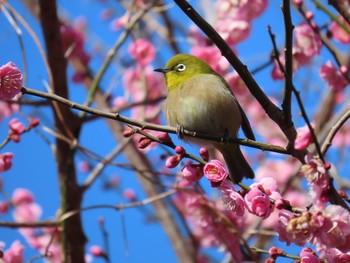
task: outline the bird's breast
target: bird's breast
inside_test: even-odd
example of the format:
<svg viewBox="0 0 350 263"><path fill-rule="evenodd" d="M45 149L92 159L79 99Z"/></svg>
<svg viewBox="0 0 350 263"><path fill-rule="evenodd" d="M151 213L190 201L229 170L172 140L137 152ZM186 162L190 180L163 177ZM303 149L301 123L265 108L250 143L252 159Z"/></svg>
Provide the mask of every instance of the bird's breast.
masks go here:
<svg viewBox="0 0 350 263"><path fill-rule="evenodd" d="M235 136L241 124L242 119L236 99L218 76L206 74L207 75L194 78L186 82L186 84L176 89L170 91L164 105L164 111L168 124L175 127L180 126L187 130L210 134L219 136L223 136L227 130L231 136Z"/></svg>

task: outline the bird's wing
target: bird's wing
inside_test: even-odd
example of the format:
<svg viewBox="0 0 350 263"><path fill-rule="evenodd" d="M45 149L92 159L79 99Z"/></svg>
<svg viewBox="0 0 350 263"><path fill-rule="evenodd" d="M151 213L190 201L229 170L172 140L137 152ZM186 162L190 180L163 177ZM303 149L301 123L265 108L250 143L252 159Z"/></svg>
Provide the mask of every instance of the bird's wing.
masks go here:
<svg viewBox="0 0 350 263"><path fill-rule="evenodd" d="M223 77L221 77L217 72L216 75L218 75L224 83L226 88L228 89L235 98L237 102L242 118L242 124L241 124L243 132L248 139L256 141L255 136L251 127L248 119L244 111L239 103L237 99L233 93L229 85Z"/></svg>
<svg viewBox="0 0 350 263"><path fill-rule="evenodd" d="M237 102L239 107L240 113L241 111L242 121L242 129L245 135L248 139L256 141L255 140L255 136L251 127L248 119L245 113L239 103Z"/></svg>

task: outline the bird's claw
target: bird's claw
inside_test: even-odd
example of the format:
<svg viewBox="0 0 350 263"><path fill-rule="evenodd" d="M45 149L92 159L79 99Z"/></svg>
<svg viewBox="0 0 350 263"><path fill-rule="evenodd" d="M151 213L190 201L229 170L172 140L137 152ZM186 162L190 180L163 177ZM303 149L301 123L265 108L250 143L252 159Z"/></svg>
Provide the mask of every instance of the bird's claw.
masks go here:
<svg viewBox="0 0 350 263"><path fill-rule="evenodd" d="M183 139L184 137L184 127L182 126L177 126L176 131L176 133L179 139Z"/></svg>

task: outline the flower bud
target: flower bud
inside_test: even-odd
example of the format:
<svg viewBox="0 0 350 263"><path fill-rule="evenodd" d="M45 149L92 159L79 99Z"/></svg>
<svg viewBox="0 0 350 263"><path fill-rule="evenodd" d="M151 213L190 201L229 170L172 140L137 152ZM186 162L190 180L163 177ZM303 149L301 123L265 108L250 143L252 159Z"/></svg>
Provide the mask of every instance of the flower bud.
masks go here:
<svg viewBox="0 0 350 263"><path fill-rule="evenodd" d="M138 148L143 149L147 148L153 141L151 139L144 137L142 137L139 139Z"/></svg>
<svg viewBox="0 0 350 263"><path fill-rule="evenodd" d="M168 133L166 132L158 132L156 135L157 138L162 142L167 143L171 143L172 141Z"/></svg>
<svg viewBox="0 0 350 263"><path fill-rule="evenodd" d="M28 127L31 128L33 128L39 125L40 121L38 118L35 118L31 119L31 120Z"/></svg>
<svg viewBox="0 0 350 263"><path fill-rule="evenodd" d="M201 147L203 148L200 148L199 152L204 161L208 162L209 160L209 153L207 149L208 148Z"/></svg>
<svg viewBox="0 0 350 263"><path fill-rule="evenodd" d="M123 136L126 138L128 138L134 134L135 132L133 129L127 128L123 131Z"/></svg>

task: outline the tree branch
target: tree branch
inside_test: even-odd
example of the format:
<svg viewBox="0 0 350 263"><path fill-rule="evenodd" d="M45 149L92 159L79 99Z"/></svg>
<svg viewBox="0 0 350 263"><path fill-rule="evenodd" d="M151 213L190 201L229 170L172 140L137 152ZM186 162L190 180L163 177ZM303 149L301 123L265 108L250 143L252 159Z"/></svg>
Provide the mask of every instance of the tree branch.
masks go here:
<svg viewBox="0 0 350 263"><path fill-rule="evenodd" d="M282 105L284 116L285 126L293 126L292 120L291 107L293 79L292 80L293 74L293 35L293 31L294 27L292 23L291 15L290 10L290 0L283 0L282 10L284 19L285 31L285 63L284 80L285 78L284 95Z"/></svg>
<svg viewBox="0 0 350 263"><path fill-rule="evenodd" d="M35 90L23 87L21 91L24 94L28 94L52 100L56 101L67 106L71 108L80 110L91 114L100 116L105 118L119 121L123 123L129 124L133 126L139 127L143 129L147 129L166 132L170 133L175 134L177 133L177 129L173 127L153 124L141 121L126 117L118 113L107 112L80 104L76 103L52 93L48 93ZM248 139L226 138L205 134L200 133L193 131L184 130L184 135L187 136L220 142L226 141L229 143L234 143L258 149L265 151L269 151L284 154L293 154L293 152L288 151L286 148L278 146L270 145L254 141Z"/></svg>
<svg viewBox="0 0 350 263"><path fill-rule="evenodd" d="M51 71L54 72L53 77L53 82L50 84L53 91L64 98L68 98L68 88L66 74L66 60L64 57L60 31L60 23L57 16L56 1L39 0L40 12L40 19L46 46L48 60ZM82 191L77 183L76 173L74 160L75 150L65 141L57 138L55 156L57 167L59 180L61 200L61 212L66 213L73 210L80 209L82 198ZM82 228L82 224L80 214L62 222L62 230L61 239L63 259L67 263L84 262L85 254L85 247L86 238ZM56 130L72 140L78 138L81 126L81 122L68 108L53 101L54 117Z"/></svg>

